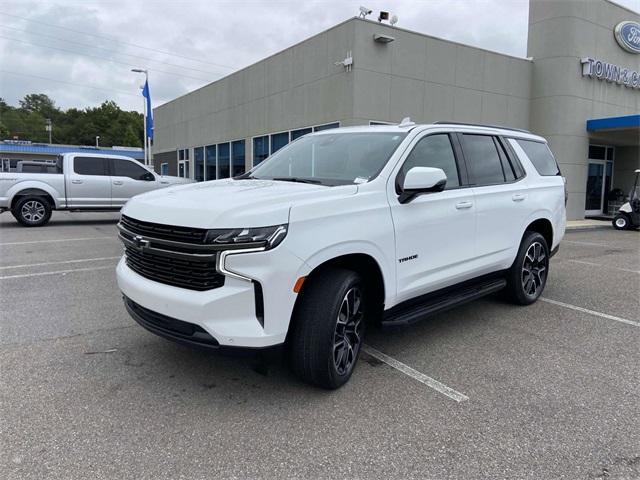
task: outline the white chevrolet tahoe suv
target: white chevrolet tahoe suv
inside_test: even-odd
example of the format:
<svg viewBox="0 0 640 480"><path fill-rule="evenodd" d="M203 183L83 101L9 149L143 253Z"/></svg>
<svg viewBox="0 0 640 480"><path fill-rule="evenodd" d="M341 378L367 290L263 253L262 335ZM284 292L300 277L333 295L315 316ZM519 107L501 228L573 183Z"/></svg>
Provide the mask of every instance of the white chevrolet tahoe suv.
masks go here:
<svg viewBox="0 0 640 480"><path fill-rule="evenodd" d="M230 347L257 349L284 344L293 369L303 380L327 388L337 388L349 380L362 348L366 324L406 325L453 306L503 289L516 304L527 305L539 299L548 278L550 257L554 254L565 232L565 182L544 139L525 131L495 127L444 123L416 125L408 121L396 126L355 127L321 131L295 140L241 177L169 188L137 196L125 205L118 227L126 252L117 267L117 278L128 311L137 322L155 334L185 344L216 349Z"/></svg>

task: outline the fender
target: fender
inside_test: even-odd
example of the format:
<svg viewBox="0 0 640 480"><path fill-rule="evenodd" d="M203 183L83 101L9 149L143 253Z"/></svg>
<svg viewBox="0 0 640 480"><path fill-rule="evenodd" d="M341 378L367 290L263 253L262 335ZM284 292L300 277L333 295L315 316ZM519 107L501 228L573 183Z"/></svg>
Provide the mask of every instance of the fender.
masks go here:
<svg viewBox="0 0 640 480"><path fill-rule="evenodd" d="M66 198L63 192L58 191L47 183L35 180L28 180L17 183L8 189L7 194L7 206L11 205L14 197L21 192L28 189L36 189L44 191L52 197L55 203L54 208L57 209L66 205L61 205L61 200L66 204Z"/></svg>
<svg viewBox="0 0 640 480"><path fill-rule="evenodd" d="M558 219L554 218L553 212L548 209L538 209L530 214L523 223L521 227L521 236L524 234L526 227L532 223L537 220L544 219L548 220L551 224L552 230L553 245L550 245L549 248L551 250L559 243L558 239L562 236L563 232L558 231Z"/></svg>
<svg viewBox="0 0 640 480"><path fill-rule="evenodd" d="M328 246L316 252L312 256L305 260L298 272L297 277L306 276L319 266L335 258L351 254L362 254L370 256L377 264L382 274L385 292L385 305L393 303L396 293L396 272L393 258L389 259L376 244L366 241L346 241Z"/></svg>

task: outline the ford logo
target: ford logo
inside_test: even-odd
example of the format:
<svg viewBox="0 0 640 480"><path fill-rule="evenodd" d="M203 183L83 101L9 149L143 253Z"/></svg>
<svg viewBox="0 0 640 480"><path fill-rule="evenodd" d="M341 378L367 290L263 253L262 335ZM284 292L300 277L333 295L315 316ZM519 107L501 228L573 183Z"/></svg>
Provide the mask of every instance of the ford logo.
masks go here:
<svg viewBox="0 0 640 480"><path fill-rule="evenodd" d="M615 26L614 33L617 43L625 50L631 53L640 54L640 23L633 21L624 21Z"/></svg>

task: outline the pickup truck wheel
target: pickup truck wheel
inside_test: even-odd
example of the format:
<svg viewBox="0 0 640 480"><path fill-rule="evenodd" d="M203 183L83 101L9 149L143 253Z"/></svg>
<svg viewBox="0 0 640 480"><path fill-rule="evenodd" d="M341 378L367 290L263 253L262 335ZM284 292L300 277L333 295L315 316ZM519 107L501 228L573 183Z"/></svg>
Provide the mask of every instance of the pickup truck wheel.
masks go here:
<svg viewBox="0 0 640 480"><path fill-rule="evenodd" d="M309 279L301 295L294 314L289 350L292 369L303 381L328 389L336 389L348 381L356 365L363 342L365 327L365 316L367 309L365 286L360 276L353 271L335 268L326 270Z"/></svg>
<svg viewBox="0 0 640 480"><path fill-rule="evenodd" d="M48 201L41 197L37 196L24 196L18 200L12 209L12 213L18 222L24 226L31 227L43 226L49 221L52 213L52 209Z"/></svg>
<svg viewBox="0 0 640 480"><path fill-rule="evenodd" d="M535 302L541 295L545 287L549 269L549 250L545 238L540 234L536 232L526 232L519 249L516 259L507 274L507 293L510 299L515 303L523 305L528 305Z"/></svg>

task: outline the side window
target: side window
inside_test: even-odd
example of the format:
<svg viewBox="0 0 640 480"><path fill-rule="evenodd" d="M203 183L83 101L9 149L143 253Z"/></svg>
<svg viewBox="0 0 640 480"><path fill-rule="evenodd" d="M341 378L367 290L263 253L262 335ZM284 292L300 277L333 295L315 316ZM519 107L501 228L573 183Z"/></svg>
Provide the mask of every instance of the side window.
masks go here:
<svg viewBox="0 0 640 480"><path fill-rule="evenodd" d="M472 134L462 134L463 149L469 170L471 184L478 186L504 183L505 179L501 159L492 136Z"/></svg>
<svg viewBox="0 0 640 480"><path fill-rule="evenodd" d="M428 167L439 168L443 170L447 177L446 189L457 187L460 185L458 170L452 145L448 134L437 134L424 137L415 146L407 158L400 172L400 177L403 178L410 169L414 167Z"/></svg>
<svg viewBox="0 0 640 480"><path fill-rule="evenodd" d="M104 158L92 157L76 157L73 159L74 171L76 174L85 175L107 176L106 167L106 162Z"/></svg>
<svg viewBox="0 0 640 480"><path fill-rule="evenodd" d="M548 144L528 140L516 139L517 143L519 144L533 164L539 174L543 176L552 176L559 175L560 171L555 159L547 145Z"/></svg>
<svg viewBox="0 0 640 480"><path fill-rule="evenodd" d="M110 159L112 167L112 176L128 177L135 180L153 180L154 178L151 173L140 165L138 165L132 161L121 159Z"/></svg>

